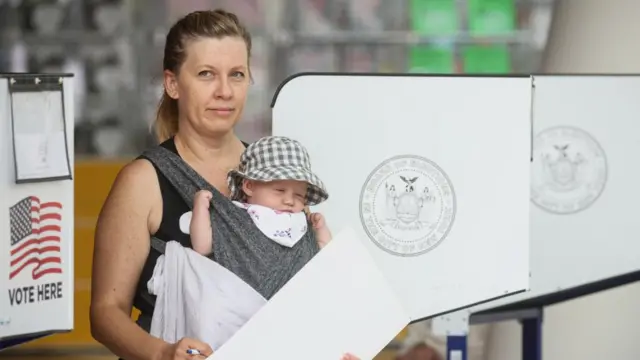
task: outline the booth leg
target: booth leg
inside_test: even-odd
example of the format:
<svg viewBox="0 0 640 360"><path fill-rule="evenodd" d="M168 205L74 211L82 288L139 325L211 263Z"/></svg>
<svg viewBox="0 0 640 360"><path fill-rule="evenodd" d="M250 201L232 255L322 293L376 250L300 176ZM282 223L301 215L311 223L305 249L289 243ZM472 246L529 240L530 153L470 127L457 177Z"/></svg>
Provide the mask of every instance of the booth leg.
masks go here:
<svg viewBox="0 0 640 360"><path fill-rule="evenodd" d="M522 332L522 360L542 360L542 315L536 317L521 319Z"/></svg>
<svg viewBox="0 0 640 360"><path fill-rule="evenodd" d="M467 336L461 335L448 335L447 338L447 360L467 360Z"/></svg>

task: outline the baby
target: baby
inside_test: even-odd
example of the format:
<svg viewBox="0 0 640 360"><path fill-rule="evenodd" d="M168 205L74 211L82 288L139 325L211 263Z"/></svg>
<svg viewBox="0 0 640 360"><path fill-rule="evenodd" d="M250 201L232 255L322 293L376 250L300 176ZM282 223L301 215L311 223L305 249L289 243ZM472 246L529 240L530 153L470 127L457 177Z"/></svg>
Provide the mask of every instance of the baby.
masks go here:
<svg viewBox="0 0 640 360"><path fill-rule="evenodd" d="M231 199L235 205L246 210L255 224L267 237L283 246L292 247L308 232L306 207L321 203L329 197L321 179L311 171L309 156L306 150L299 142L285 137L271 136L263 138L248 146L241 158L239 169L230 171L228 175L228 182L231 193ZM210 254L213 248L211 221L209 210L212 195L209 191L203 190L195 194L190 230L193 249L204 256ZM315 213L308 215L320 249L330 242L332 236L324 218L320 213Z"/></svg>

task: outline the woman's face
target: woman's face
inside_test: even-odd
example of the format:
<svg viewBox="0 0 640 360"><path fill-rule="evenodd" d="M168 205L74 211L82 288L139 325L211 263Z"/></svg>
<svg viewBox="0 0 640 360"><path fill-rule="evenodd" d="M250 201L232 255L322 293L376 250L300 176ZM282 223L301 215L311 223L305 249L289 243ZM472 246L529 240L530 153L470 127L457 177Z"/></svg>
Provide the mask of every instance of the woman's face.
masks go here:
<svg viewBox="0 0 640 360"><path fill-rule="evenodd" d="M171 97L178 100L178 104L180 111L180 128L186 125L192 128L196 133L211 135L228 133L241 117L245 102L249 84L248 54L245 42L240 37L204 38L188 41L185 47L185 60L177 75L167 72L165 76L165 85Z"/></svg>

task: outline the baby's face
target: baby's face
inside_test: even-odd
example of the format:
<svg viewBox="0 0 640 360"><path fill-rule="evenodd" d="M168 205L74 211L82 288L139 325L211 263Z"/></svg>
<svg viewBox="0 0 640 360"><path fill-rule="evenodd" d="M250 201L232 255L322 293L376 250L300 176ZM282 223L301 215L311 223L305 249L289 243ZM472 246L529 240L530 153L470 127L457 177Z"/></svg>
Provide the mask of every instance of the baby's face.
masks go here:
<svg viewBox="0 0 640 360"><path fill-rule="evenodd" d="M303 211L305 204L307 189L308 185L306 182L291 180L280 180L268 182L263 182L248 180L243 181L243 188L244 192L247 196L247 203L264 206L281 211L294 213Z"/></svg>

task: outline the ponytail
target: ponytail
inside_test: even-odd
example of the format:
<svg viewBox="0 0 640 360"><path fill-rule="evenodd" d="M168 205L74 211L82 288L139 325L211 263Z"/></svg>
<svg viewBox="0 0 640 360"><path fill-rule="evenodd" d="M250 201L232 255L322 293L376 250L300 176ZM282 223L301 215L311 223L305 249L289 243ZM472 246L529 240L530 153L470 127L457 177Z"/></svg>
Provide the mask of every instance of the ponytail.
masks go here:
<svg viewBox="0 0 640 360"><path fill-rule="evenodd" d="M165 91L160 101L156 115L155 128L155 133L157 141L160 143L174 136L178 131L178 108L177 101L169 96Z"/></svg>

